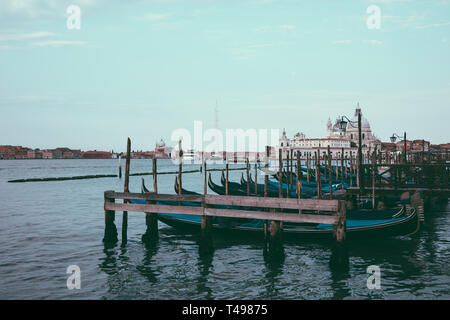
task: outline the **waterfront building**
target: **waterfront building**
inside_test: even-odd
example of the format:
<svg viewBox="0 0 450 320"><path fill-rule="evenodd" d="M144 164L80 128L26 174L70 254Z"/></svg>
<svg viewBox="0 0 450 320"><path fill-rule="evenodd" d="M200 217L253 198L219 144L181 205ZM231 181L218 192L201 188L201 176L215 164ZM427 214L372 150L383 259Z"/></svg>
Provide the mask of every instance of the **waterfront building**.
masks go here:
<svg viewBox="0 0 450 320"><path fill-rule="evenodd" d="M344 128L341 128L341 124L342 118L337 118L333 124L328 118L327 127L327 138L306 138L305 134L301 132L296 133L292 138L288 138L284 129L277 148L277 154L274 156L277 157L280 149L282 150L283 158L285 158L292 152L294 159L299 152L302 158L307 156L314 157L315 152L322 156L328 153L328 147L330 147L330 152L333 157L341 157L342 152L345 157L356 156L358 149L358 114L361 114L361 127L362 149L364 153L371 149L374 150L376 146L380 150L381 146L381 142L372 132L369 122L362 114L359 104L355 111L353 118L349 120L353 122L348 122Z"/></svg>

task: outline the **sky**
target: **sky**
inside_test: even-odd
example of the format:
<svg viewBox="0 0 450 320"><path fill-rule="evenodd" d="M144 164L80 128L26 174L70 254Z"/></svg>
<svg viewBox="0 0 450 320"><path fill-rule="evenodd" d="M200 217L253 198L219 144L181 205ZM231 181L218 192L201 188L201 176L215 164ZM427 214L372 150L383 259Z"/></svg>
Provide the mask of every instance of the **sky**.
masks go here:
<svg viewBox="0 0 450 320"><path fill-rule="evenodd" d="M375 135L385 142L395 132L401 136L405 130L409 139L427 139L434 143L450 143L450 0L350 0L346 1L238 0L0 0L0 144L22 145L33 148L67 147L85 150L126 150L126 137L131 137L133 150L151 150L161 138L171 145L177 144L171 138L174 131L183 127L193 132L194 121L202 121L204 129L215 127L215 108L217 103L219 129L285 129L289 137L302 131L310 138L325 138L327 120L343 116L352 117L358 102ZM67 23L75 21L66 8L75 4L80 10L79 28L69 28ZM380 20L375 16L369 6L377 6Z"/></svg>

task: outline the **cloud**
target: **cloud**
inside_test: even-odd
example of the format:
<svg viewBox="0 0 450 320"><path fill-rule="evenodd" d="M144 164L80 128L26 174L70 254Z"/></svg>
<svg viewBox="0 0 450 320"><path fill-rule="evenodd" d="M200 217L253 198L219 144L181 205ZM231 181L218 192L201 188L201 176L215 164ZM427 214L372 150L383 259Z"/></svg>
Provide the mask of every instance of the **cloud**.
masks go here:
<svg viewBox="0 0 450 320"><path fill-rule="evenodd" d="M166 20L169 16L170 18L170 14L166 13L149 13L145 15L142 17L146 20L153 21L159 21Z"/></svg>
<svg viewBox="0 0 450 320"><path fill-rule="evenodd" d="M361 41L365 44L376 45L381 45L383 42L379 40L363 40Z"/></svg>
<svg viewBox="0 0 450 320"><path fill-rule="evenodd" d="M335 40L331 42L334 44L339 45L341 45L349 44L353 41L351 40Z"/></svg>
<svg viewBox="0 0 450 320"><path fill-rule="evenodd" d="M285 25L270 26L266 26L254 28L251 30L254 32L261 32L259 33L268 32L287 32L292 30L295 29L296 26L291 24L283 24Z"/></svg>
<svg viewBox="0 0 450 320"><path fill-rule="evenodd" d="M45 41L40 41L34 42L33 41L32 46L43 47L50 47L55 48L59 47L72 46L84 46L88 44L87 42L83 41L77 41L57 40L47 40Z"/></svg>
<svg viewBox="0 0 450 320"><path fill-rule="evenodd" d="M436 23L427 25L417 26L416 25L416 29L424 29L429 28L442 27L450 25L450 22L445 22L443 23Z"/></svg>
<svg viewBox="0 0 450 320"><path fill-rule="evenodd" d="M42 31L37 31L39 32L21 33L0 33L0 41L17 41L34 39L43 38L47 37L54 36L54 33L50 32Z"/></svg>

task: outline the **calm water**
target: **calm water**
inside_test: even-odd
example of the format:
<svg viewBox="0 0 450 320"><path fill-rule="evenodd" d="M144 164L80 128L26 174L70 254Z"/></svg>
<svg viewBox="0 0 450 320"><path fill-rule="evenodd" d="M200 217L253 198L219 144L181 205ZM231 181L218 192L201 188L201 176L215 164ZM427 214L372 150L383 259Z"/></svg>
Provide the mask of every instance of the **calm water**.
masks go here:
<svg viewBox="0 0 450 320"><path fill-rule="evenodd" d="M0 162L0 299L416 299L450 299L450 205L428 214L422 232L414 236L349 244L349 268L346 272L331 269L329 263L331 252L328 244L312 243L284 243L285 259L268 260L263 254L263 243L258 240L220 237L214 236L214 254L207 256L199 255L198 236L181 233L159 222L160 238L158 246L147 249L140 240L145 230L144 214L129 212L128 244L107 249L102 244L104 227L103 190L123 191L123 180L112 178L53 182L7 183L11 179L117 173L117 160L17 160ZM81 270L81 290L68 290L66 269L69 265L78 265ZM365 272L369 265L378 265L381 269L381 290L369 290L366 285L369 275ZM183 187L202 192L202 177L199 172L183 175ZM158 179L159 192L173 193L174 175L161 175ZM131 160L131 172L151 171L151 160ZM160 171L177 170L169 161L160 161L157 166ZM141 177L130 177L130 191L139 191ZM120 239L121 213L116 213L116 223ZM231 171L230 176L235 182L240 176L239 171ZM218 183L220 173L214 171L213 177ZM147 186L151 188L151 176L146 176ZM184 166L186 170L199 167Z"/></svg>

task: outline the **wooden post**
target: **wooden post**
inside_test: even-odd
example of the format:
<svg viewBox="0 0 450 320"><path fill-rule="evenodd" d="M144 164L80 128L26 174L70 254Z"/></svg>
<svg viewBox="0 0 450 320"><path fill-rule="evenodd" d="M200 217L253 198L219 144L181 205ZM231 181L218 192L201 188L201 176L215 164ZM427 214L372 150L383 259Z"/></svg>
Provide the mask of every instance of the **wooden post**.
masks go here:
<svg viewBox="0 0 450 320"><path fill-rule="evenodd" d="M349 164L350 166L350 187L353 187L353 181L354 171L353 160L353 156L350 150Z"/></svg>
<svg viewBox="0 0 450 320"><path fill-rule="evenodd" d="M114 244L118 241L117 230L117 229L114 222L115 218L115 211L107 210L105 210L105 226L103 242L106 244ZM115 202L115 199L111 199L106 196L108 192L114 192L112 191L105 191L104 194L104 198L105 202Z"/></svg>
<svg viewBox="0 0 450 320"><path fill-rule="evenodd" d="M403 161L405 165L407 162L407 145L406 136L406 132L404 132L404 152Z"/></svg>
<svg viewBox="0 0 450 320"><path fill-rule="evenodd" d="M273 220L272 219L270 223L269 238L269 251L273 255L278 255L282 250L281 238L282 232L282 222ZM283 163L282 154L282 150L280 147L279 152L279 197L281 198L283 197L282 190L282 171ZM274 211L274 208L269 210Z"/></svg>
<svg viewBox="0 0 450 320"><path fill-rule="evenodd" d="M229 166L228 162L226 162L225 169L226 170L225 179L226 183L225 184L225 195L228 195L229 193Z"/></svg>
<svg viewBox="0 0 450 320"><path fill-rule="evenodd" d="M182 141L180 138L178 142L179 146L179 164L178 181L178 188L179 186L178 194L181 195L182 193L182 159L183 155L182 146ZM206 170L205 171L206 173Z"/></svg>
<svg viewBox="0 0 450 320"><path fill-rule="evenodd" d="M377 170L376 163L376 154L377 146L375 146L375 148L374 152L372 156L372 206L374 210L375 208L375 188L376 168Z"/></svg>
<svg viewBox="0 0 450 320"><path fill-rule="evenodd" d="M287 188L286 197L289 198L290 190L290 180L289 176L290 166L290 158L289 151L288 149L287 156L287 160L286 165L287 169L286 176L286 184Z"/></svg>
<svg viewBox="0 0 450 320"><path fill-rule="evenodd" d="M362 197L364 187L363 182L362 175L363 171L362 160L363 162L362 155L362 138L361 127L362 129L361 120L361 112L358 112L358 176L359 182L358 182L360 190L360 194Z"/></svg>
<svg viewBox="0 0 450 320"><path fill-rule="evenodd" d="M206 195L207 193L207 166L206 159L203 160L204 176L204 190L203 194ZM228 176L228 172L227 170L227 174Z"/></svg>
<svg viewBox="0 0 450 320"><path fill-rule="evenodd" d="M332 174L331 165L332 157L330 149L330 147L328 144L328 166L329 184L329 195L331 200L333 198L332 183Z"/></svg>
<svg viewBox="0 0 450 320"><path fill-rule="evenodd" d="M119 160L119 179L121 179L122 175L121 159L121 155L120 154L118 158Z"/></svg>
<svg viewBox="0 0 450 320"><path fill-rule="evenodd" d="M293 189L293 149L291 149L290 152L290 172L289 170L290 176L290 181L291 189Z"/></svg>
<svg viewBox="0 0 450 320"><path fill-rule="evenodd" d="M257 174L258 176L257 167L257 162L255 162L254 167L255 182L254 193L255 191L255 196L258 196L258 179Z"/></svg>
<svg viewBox="0 0 450 320"><path fill-rule="evenodd" d="M153 189L156 194L158 192L157 185L157 159L155 158L153 158L153 169L152 167L153 175Z"/></svg>
<svg viewBox="0 0 450 320"><path fill-rule="evenodd" d="M309 184L310 180L310 156L309 158L310 153L308 151L307 153L307 184Z"/></svg>
<svg viewBox="0 0 450 320"><path fill-rule="evenodd" d="M279 196L280 198L283 197L282 192L282 169L283 165L282 158L282 150L280 147L279 152L279 170L278 174L279 180Z"/></svg>
<svg viewBox="0 0 450 320"><path fill-rule="evenodd" d="M129 176L130 168L131 146L131 141L129 137L127 140L127 149L126 160L125 175L124 192L127 193L129 192ZM125 243L127 242L127 235L128 217L128 213L127 211L123 211L122 226L122 242ZM124 203L128 203L128 201L124 199Z"/></svg>
<svg viewBox="0 0 450 320"><path fill-rule="evenodd" d="M345 183L344 176L344 148L342 148L341 155L341 189L344 189L344 181Z"/></svg>
<svg viewBox="0 0 450 320"><path fill-rule="evenodd" d="M249 159L247 155L246 160L246 169L247 185L247 196L250 196L250 189L249 168Z"/></svg>
<svg viewBox="0 0 450 320"><path fill-rule="evenodd" d="M270 147L268 146L266 146L266 151L265 166L264 185L264 197L267 197L268 189L268 180L269 178L268 173L269 163ZM264 220L264 248L266 249L267 244L268 240L268 220Z"/></svg>
<svg viewBox="0 0 450 320"><path fill-rule="evenodd" d="M297 156L297 173L296 171L297 179L297 183L296 187L298 199L301 199L301 190L302 186L301 171L301 167L300 154L298 150L296 154ZM301 214L301 210L299 210L300 215Z"/></svg>
<svg viewBox="0 0 450 320"><path fill-rule="evenodd" d="M347 248L345 244L346 236L346 209L345 200L340 200L338 207L339 207L336 218L336 223L334 226L333 230L334 244L332 249L332 253L330 261L330 264L333 268L338 269L348 270L349 264L348 253Z"/></svg>
<svg viewBox="0 0 450 320"><path fill-rule="evenodd" d="M264 197L267 197L268 189L268 180L269 178L268 173L269 163L270 147L268 146L266 146L266 156L265 169L266 171L264 177Z"/></svg>
<svg viewBox="0 0 450 320"><path fill-rule="evenodd" d="M338 180L339 176L339 165L338 158L336 155L336 159L335 163L336 163L335 167L335 171L336 181Z"/></svg>
<svg viewBox="0 0 450 320"><path fill-rule="evenodd" d="M320 173L318 161L318 155L316 151L315 153L315 178L317 186L317 195L318 199L320 199L320 195L321 191L320 186L320 182L319 171Z"/></svg>
<svg viewBox="0 0 450 320"><path fill-rule="evenodd" d="M337 222L334 227L334 234L333 232L335 242L339 243L343 243L346 239L346 208L345 201L341 200L339 202L337 216Z"/></svg>
<svg viewBox="0 0 450 320"><path fill-rule="evenodd" d="M199 249L201 254L208 254L213 250L211 232L212 226L211 221L211 217L205 216L207 215L202 215L201 220L201 236L200 245ZM204 171L204 187L203 196L205 197L207 194L207 164L205 159L203 163ZM204 208L207 207L206 203L203 201L202 205Z"/></svg>

